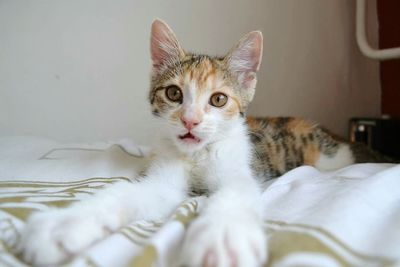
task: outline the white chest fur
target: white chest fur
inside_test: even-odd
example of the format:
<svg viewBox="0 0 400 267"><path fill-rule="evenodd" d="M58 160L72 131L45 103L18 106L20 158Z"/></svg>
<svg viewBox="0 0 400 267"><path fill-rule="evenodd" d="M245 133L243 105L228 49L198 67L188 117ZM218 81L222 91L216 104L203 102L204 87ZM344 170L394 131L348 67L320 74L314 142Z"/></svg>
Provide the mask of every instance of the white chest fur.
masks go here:
<svg viewBox="0 0 400 267"><path fill-rule="evenodd" d="M238 121L227 131L223 131L223 135L209 144L204 148L189 155L181 152L174 147L171 142L167 139L162 143L161 150L157 154L162 158L166 159L167 162L171 160L177 160L183 164L185 169L185 180L190 190L201 193L211 193L215 191L224 184L229 183L234 179L246 176L251 176L250 165L250 154L251 148L247 134L247 129L243 122Z"/></svg>
<svg viewBox="0 0 400 267"><path fill-rule="evenodd" d="M216 168L215 164L216 164L215 158L214 151L210 149L205 149L200 151L189 157L184 158L186 169L187 181L190 189L195 192L200 193L207 193L210 191L214 191L217 187L217 182L214 176L211 174L214 173Z"/></svg>

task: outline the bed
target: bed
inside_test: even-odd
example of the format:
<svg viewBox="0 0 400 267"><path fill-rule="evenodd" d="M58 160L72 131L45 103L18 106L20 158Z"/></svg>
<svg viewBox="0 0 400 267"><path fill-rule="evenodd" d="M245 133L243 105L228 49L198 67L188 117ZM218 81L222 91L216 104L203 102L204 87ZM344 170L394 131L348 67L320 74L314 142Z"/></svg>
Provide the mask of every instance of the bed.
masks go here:
<svg viewBox="0 0 400 267"><path fill-rule="evenodd" d="M400 165L386 164L357 164L332 172L321 172L309 166L299 167L271 182L263 194L265 221L265 234L269 241L269 261L267 266L400 266ZM32 212L53 207L64 207L75 201L80 201L101 189L122 180L133 180L148 163L147 155L148 149L127 141L77 144L56 142L52 140L28 137L1 137L0 142L0 266L29 266L21 260L15 248L27 218ZM68 262L64 266L104 267L109 266L172 266L177 257L186 229L200 212L206 198L198 197L186 200L166 221L136 221L97 243Z"/></svg>

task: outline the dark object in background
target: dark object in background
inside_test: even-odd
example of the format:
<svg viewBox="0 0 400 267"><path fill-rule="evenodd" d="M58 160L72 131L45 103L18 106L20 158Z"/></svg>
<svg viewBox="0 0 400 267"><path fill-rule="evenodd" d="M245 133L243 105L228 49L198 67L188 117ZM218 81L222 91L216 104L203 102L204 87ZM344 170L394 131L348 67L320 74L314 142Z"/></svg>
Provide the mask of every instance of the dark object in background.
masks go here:
<svg viewBox="0 0 400 267"><path fill-rule="evenodd" d="M400 118L400 90L399 86L400 82L400 59L392 59L394 60L380 61L380 68L381 92L381 103L382 105L381 114L386 114L392 117ZM377 9L379 29L379 48L382 49L400 47L400 18L399 14L400 8L400 0L377 0Z"/></svg>
<svg viewBox="0 0 400 267"><path fill-rule="evenodd" d="M350 120L350 141L364 143L369 147L385 155L395 159L400 160L400 119L383 119L361 118L354 118Z"/></svg>

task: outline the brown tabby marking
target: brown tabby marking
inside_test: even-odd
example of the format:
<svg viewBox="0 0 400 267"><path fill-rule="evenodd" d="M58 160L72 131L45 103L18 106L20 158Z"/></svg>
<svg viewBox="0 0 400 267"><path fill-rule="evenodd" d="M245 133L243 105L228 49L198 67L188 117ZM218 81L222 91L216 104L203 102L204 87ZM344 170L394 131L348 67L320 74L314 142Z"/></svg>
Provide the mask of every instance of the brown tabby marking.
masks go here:
<svg viewBox="0 0 400 267"><path fill-rule="evenodd" d="M303 119L278 117L274 118L254 118L248 117L247 122L249 129L250 137L254 147L254 152L252 166L257 175L271 178L279 176L288 171L296 167L303 165L315 165L321 153L328 155L334 155L336 152L340 143L327 134L318 126Z"/></svg>

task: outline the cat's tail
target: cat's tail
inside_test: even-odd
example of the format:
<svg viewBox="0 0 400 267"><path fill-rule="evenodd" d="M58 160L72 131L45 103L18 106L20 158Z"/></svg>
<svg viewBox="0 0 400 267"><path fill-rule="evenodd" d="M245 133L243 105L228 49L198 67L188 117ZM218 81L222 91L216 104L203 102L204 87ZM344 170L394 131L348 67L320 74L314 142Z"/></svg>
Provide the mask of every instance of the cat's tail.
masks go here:
<svg viewBox="0 0 400 267"><path fill-rule="evenodd" d="M400 159L394 159L390 157L384 155L370 148L366 145L362 143L356 142L352 142L354 143L349 143L350 148L353 154L355 162L353 163L400 163Z"/></svg>

